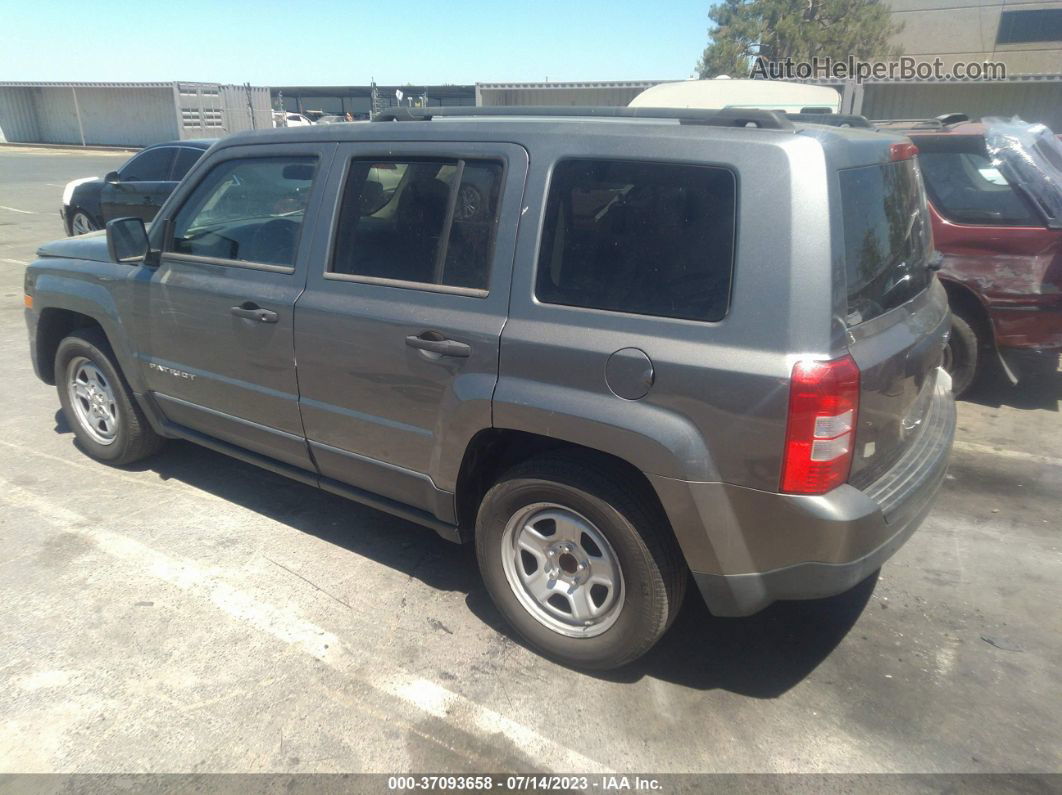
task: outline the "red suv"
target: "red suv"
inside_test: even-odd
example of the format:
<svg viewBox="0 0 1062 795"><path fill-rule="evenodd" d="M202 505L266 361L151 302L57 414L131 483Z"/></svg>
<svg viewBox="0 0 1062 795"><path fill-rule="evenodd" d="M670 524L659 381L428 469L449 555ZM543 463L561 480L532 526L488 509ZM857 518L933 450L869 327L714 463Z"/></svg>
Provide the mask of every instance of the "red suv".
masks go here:
<svg viewBox="0 0 1062 795"><path fill-rule="evenodd" d="M954 319L945 362L957 395L969 387L983 363L997 355L1013 381L1035 373L1056 369L1062 345L1062 145L1045 126L991 118L976 124L954 116L923 123L908 123L905 130L919 150L919 161L927 190L936 249L943 254L939 275L947 290Z"/></svg>

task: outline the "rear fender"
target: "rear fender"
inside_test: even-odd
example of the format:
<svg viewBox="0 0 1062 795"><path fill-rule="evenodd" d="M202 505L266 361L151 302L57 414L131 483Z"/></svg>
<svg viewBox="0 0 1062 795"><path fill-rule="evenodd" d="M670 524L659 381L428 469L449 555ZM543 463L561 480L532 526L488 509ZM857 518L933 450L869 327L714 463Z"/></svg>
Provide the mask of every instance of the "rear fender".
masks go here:
<svg viewBox="0 0 1062 795"><path fill-rule="evenodd" d="M701 434L689 420L665 408L644 402L604 398L584 391L522 379L504 378L499 381L493 404L494 427L546 436L610 454L629 463L644 473L685 480L718 481L720 476Z"/></svg>

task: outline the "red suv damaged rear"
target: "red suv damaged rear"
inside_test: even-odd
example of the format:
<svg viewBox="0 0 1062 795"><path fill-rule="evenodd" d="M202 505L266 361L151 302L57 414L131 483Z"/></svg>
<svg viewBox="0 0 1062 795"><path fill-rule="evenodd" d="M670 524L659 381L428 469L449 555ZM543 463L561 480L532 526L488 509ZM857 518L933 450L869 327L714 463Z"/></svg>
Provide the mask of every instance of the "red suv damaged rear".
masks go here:
<svg viewBox="0 0 1062 795"><path fill-rule="evenodd" d="M1062 145L1045 126L991 119L979 124L967 122L906 131L919 150L918 158L926 186L936 249L943 254L939 275L947 291L954 324L945 360L957 395L968 388L983 365L997 354L1011 380L1056 369L1062 345Z"/></svg>

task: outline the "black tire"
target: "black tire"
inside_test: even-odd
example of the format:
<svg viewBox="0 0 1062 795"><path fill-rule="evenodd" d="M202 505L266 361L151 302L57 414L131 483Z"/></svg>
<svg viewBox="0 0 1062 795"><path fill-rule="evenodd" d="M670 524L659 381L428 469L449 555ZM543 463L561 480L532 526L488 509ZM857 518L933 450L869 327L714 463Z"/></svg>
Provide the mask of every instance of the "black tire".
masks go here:
<svg viewBox="0 0 1062 795"><path fill-rule="evenodd" d="M951 318L951 331L945 355L945 368L951 376L953 394L957 397L967 391L976 378L983 344L976 330L976 323L953 310Z"/></svg>
<svg viewBox="0 0 1062 795"><path fill-rule="evenodd" d="M647 652L661 637L677 615L685 593L688 572L665 515L647 487L593 457L545 455L511 468L486 494L479 508L476 530L476 554L485 586L499 611L528 643L556 661L579 668L603 670L623 666ZM594 637L569 637L545 625L520 602L507 578L502 560L502 541L508 521L529 506L540 502L557 504L588 519L612 547L624 580L622 604L612 625Z"/></svg>
<svg viewBox="0 0 1062 795"><path fill-rule="evenodd" d="M83 451L94 459L116 466L128 464L146 457L156 452L164 442L153 430L133 397L127 382L117 366L113 352L102 331L94 328L77 329L59 343L55 359L55 371L56 385L63 411ZM72 404L70 385L74 366L86 359L101 371L113 395L116 420L113 440L107 444L96 440Z"/></svg>

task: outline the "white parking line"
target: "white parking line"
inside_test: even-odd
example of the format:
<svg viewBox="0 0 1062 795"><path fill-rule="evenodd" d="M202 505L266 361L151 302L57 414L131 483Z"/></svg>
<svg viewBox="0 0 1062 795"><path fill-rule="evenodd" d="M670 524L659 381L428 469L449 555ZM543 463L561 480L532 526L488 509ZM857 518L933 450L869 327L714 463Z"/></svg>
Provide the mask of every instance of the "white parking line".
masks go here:
<svg viewBox="0 0 1062 795"><path fill-rule="evenodd" d="M7 206L0 205L0 210L6 210L11 211L16 213L27 214L37 214L37 213Z"/></svg>
<svg viewBox="0 0 1062 795"><path fill-rule="evenodd" d="M27 262L15 259L5 258L0 258L0 262L18 265L27 265Z"/></svg>
<svg viewBox="0 0 1062 795"><path fill-rule="evenodd" d="M1062 459L1028 452L995 447L990 445L959 440L953 443L953 448L958 451L1005 458L1062 467Z"/></svg>
<svg viewBox="0 0 1062 795"><path fill-rule="evenodd" d="M339 637L301 616L297 608L289 604L275 605L236 588L221 578L219 567L201 568L194 560L170 556L124 534L104 528L56 502L1 477L3 501L11 508L28 510L67 533L79 534L92 542L100 550L141 572L166 582L196 598L208 602L232 618L276 638L292 648L314 658L346 677L364 680L364 655L359 649L345 645ZM487 740L498 733L533 758L543 760L557 773L575 770L588 773L611 773L606 766L466 697L399 668L391 668L365 682L373 691L398 699L421 712L444 720L450 725Z"/></svg>
<svg viewBox="0 0 1062 795"><path fill-rule="evenodd" d="M458 723L463 729L476 728L481 735L502 734L529 757L542 760L549 759L556 770L563 771L575 770L598 774L612 772L600 764L573 750L563 747L528 728L490 709L481 706L431 681L416 676L400 675L388 679L382 685L381 689L420 710L439 718Z"/></svg>

